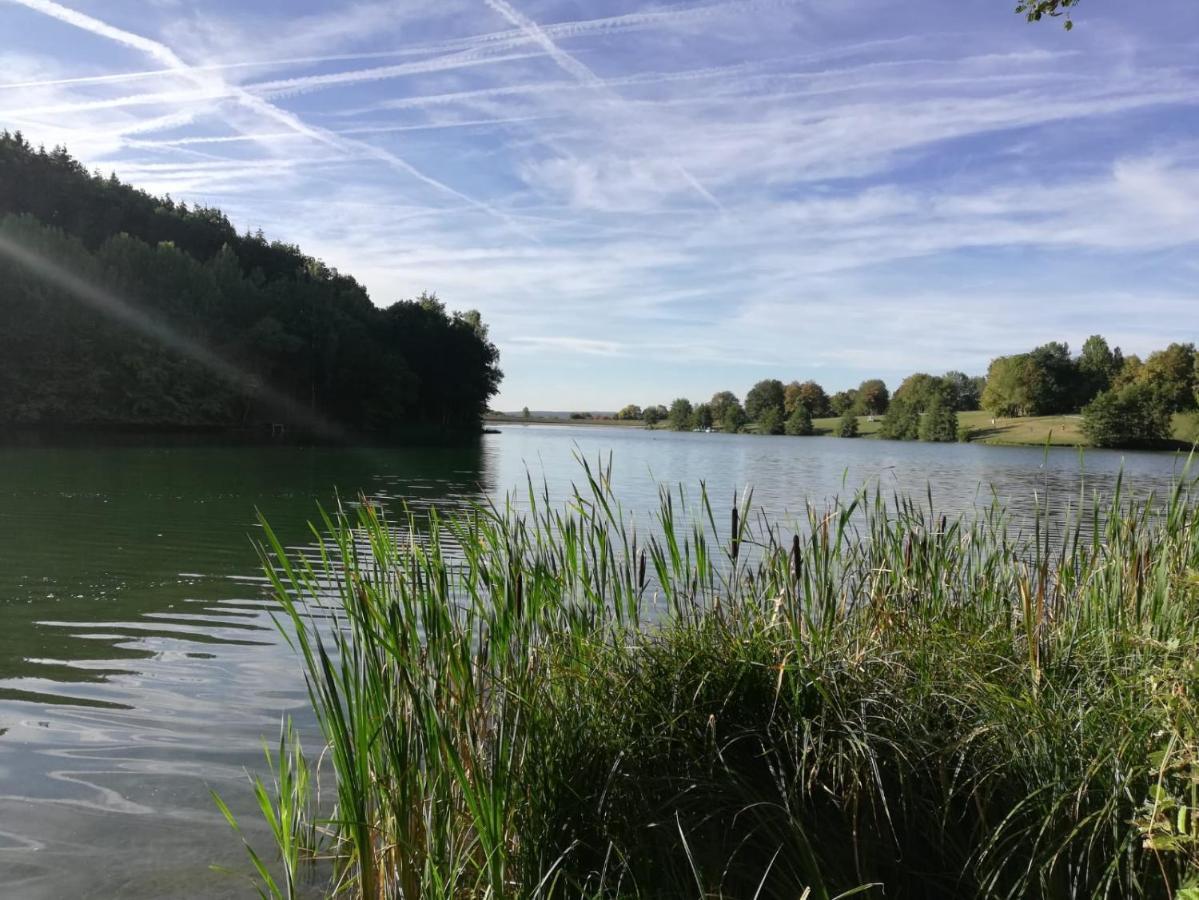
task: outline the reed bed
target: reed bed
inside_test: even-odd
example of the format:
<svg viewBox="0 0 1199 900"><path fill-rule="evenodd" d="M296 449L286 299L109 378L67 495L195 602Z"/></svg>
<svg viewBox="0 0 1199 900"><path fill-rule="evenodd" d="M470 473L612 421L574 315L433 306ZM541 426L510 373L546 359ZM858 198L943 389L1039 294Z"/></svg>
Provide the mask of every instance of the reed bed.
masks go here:
<svg viewBox="0 0 1199 900"><path fill-rule="evenodd" d="M1064 529L1017 528L997 505L965 517L942 516L932 502L868 492L808 512L795 535L756 514L749 496L718 517L703 490L692 504L664 487L656 515L639 530L615 501L608 467L585 465L570 502L557 506L530 484L526 501L389 524L373 505L322 517L317 554L291 554L267 528L264 561L283 611L278 624L302 661L323 747L306 757L290 730L271 755L272 779L255 787L278 847L254 857L263 897L328 896L368 898L833 898L1198 898L1199 861L1199 519L1189 475L1166 497L1137 502L1117 493Z"/></svg>

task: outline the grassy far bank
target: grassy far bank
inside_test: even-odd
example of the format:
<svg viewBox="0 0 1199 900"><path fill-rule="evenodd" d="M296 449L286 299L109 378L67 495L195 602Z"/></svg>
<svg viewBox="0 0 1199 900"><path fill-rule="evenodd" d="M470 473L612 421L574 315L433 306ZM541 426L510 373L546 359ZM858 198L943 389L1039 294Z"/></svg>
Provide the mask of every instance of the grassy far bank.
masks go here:
<svg viewBox="0 0 1199 900"><path fill-rule="evenodd" d="M365 504L354 519L326 520L325 562L271 545L267 568L287 615L281 626L298 649L328 749L305 758L288 739L281 744L275 786L259 796L279 840L281 865L264 853L267 895L290 897L302 889L355 897L832 898L860 888L864 896L914 898L1194 898L1199 855L1195 810L1199 767L1199 528L1193 484L1182 484L1159 516L1119 498L1094 514L1095 532L1067 529L1042 540L1010 530L1001 508L958 522L919 502L864 495L809 512L803 535L793 538L755 515L747 498L724 527L704 497L689 507L667 490L651 527L623 520L605 472L588 471L574 501L561 509L530 491L528 512L504 506L395 529ZM332 608L342 628L320 626Z"/></svg>
<svg viewBox="0 0 1199 900"><path fill-rule="evenodd" d="M959 425L971 430L970 442L994 445L1073 446L1090 446L1082 430L1081 415L1066 415L1014 418L999 418L984 410L957 412ZM598 418L570 419L558 417L531 417L527 419L518 416L488 415L487 424L534 424L579 425L652 428L667 431L670 426L664 421L650 427L637 420L620 420L612 418ZM1199 413L1175 413L1172 420L1173 439L1181 444L1192 445L1199 440ZM878 438L884 416L864 416L858 416L859 436L865 438ZM835 435L841 422L840 417L813 419L812 424L816 435Z"/></svg>
<svg viewBox="0 0 1199 900"><path fill-rule="evenodd" d="M1081 415L1066 415L1016 418L999 418L984 410L957 412L959 426L970 429L971 442L991 444L1030 445L1085 446L1089 443L1081 430ZM858 418L860 437L879 437L883 416L862 416ZM835 434L841 418L813 419L813 426L818 433Z"/></svg>
<svg viewBox="0 0 1199 900"><path fill-rule="evenodd" d="M970 430L970 442L997 445L1020 445L1089 446L1090 442L1082 431L1082 415L1065 415L1012 418L996 417L984 410L957 412L959 426ZM1172 420L1172 432L1174 440L1189 445L1199 441L1199 413L1175 413ZM858 418L860 437L878 437L883 416ZM840 418L813 419L813 426L818 433L835 434L840 422Z"/></svg>

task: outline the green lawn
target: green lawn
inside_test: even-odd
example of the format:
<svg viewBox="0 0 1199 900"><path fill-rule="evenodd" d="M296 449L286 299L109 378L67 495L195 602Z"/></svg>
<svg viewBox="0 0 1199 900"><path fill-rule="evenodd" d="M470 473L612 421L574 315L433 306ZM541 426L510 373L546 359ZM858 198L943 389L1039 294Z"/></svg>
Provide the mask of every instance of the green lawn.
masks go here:
<svg viewBox="0 0 1199 900"><path fill-rule="evenodd" d="M859 416L858 420L860 437L877 437L882 421L883 416L874 416L872 422L868 416ZM837 435L841 420L839 416L830 418L819 418L813 419L813 426L817 434Z"/></svg>
<svg viewBox="0 0 1199 900"><path fill-rule="evenodd" d="M1081 428L1081 415L1068 415L1014 418L993 417L988 411L959 412L959 424L971 428L972 442L996 445L1087 446L1088 442ZM535 416L528 419L493 413L485 418L488 424L510 424L602 425L645 428L645 424L639 420L542 418ZM1199 412L1175 414L1173 422L1173 437L1180 442L1190 444L1199 442ZM864 438L878 438L883 416L858 418L860 436ZM840 422L839 417L813 419L813 425L817 434L836 435ZM669 429L669 423L661 422L654 428Z"/></svg>
<svg viewBox="0 0 1199 900"><path fill-rule="evenodd" d="M1086 445L1088 441L1082 432L1082 415L1068 415L1014 418L995 417L986 411L959 412L959 424L971 428L973 441L991 444L1006 444L1074 446Z"/></svg>
<svg viewBox="0 0 1199 900"><path fill-rule="evenodd" d="M959 412L959 424L971 428L973 442L997 445L1022 445L1087 446L1088 442L1082 431L1082 416L1068 415L1015 418L994 417L987 411ZM1199 413L1181 413L1174 416L1173 435L1176 440L1186 443L1199 442ZM858 418L861 437L877 437L883 417L875 416L873 423L864 416ZM823 418L812 420L818 434L836 434L840 418Z"/></svg>

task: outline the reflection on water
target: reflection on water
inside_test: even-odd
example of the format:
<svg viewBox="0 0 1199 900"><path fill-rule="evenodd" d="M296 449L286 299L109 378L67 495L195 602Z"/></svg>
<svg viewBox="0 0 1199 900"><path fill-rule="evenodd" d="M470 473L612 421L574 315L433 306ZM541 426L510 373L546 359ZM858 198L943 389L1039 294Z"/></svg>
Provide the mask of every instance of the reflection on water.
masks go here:
<svg viewBox="0 0 1199 900"><path fill-rule="evenodd" d="M941 510L961 511L996 496L1027 516L1038 497L1059 520L1091 492L1109 493L1121 468L1136 493L1165 489L1182 464L1176 456L1089 452L1083 470L1075 452L817 439L775 439L603 429L514 426L467 449L350 450L195 446L143 447L0 448L0 873L6 897L119 896L245 896L246 883L208 869L213 862L243 870L240 850L213 806L207 790L215 788L252 824L243 770L261 768L262 739L273 739L284 713L310 729L298 666L276 638L254 551L259 509L290 546L312 541L306 526L320 504L364 494L387 507L453 507L523 489L527 471L561 501L581 472L573 456L612 458L615 487L624 507L643 522L656 505L659 480L694 488L703 480L715 505L731 504L735 492L753 484L756 502L778 519L794 519L808 499L820 504L869 484L889 492L923 494L928 486Z"/></svg>

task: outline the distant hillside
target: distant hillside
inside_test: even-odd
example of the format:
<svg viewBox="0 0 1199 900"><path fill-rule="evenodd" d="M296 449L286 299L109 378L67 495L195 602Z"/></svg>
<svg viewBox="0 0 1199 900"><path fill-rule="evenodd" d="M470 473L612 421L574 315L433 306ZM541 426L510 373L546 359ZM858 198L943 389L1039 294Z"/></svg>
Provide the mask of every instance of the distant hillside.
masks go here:
<svg viewBox="0 0 1199 900"><path fill-rule="evenodd" d="M474 432L499 384L498 353L477 313L451 313L433 296L377 308L357 281L302 253L298 247L253 234L238 234L222 212L155 197L108 177L90 174L64 149L35 149L19 134L3 132L0 145L0 423L11 425L244 428L274 423L348 433L391 434L405 431Z"/></svg>

